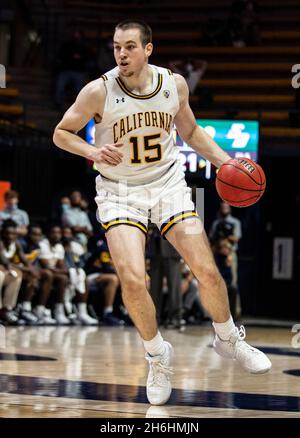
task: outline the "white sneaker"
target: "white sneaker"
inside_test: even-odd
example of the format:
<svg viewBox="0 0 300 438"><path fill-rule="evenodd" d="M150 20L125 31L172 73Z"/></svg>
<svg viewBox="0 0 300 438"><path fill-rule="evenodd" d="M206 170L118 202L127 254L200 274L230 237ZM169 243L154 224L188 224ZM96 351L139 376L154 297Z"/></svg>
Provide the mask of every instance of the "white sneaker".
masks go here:
<svg viewBox="0 0 300 438"><path fill-rule="evenodd" d="M170 343L165 341L165 350L164 354L155 356L150 356L147 352L145 357L149 364L149 372L147 380L147 397L149 402L153 405L161 405L166 403L170 397L172 388L171 389L170 375L173 374L172 369L170 366L172 361L173 355L173 348Z"/></svg>
<svg viewBox="0 0 300 438"><path fill-rule="evenodd" d="M51 317L51 310L46 308L42 310L44 311L38 311L38 309L34 309L33 313L37 316L39 325L56 325L56 321L55 319Z"/></svg>
<svg viewBox="0 0 300 438"><path fill-rule="evenodd" d="M70 325L70 321L69 318L66 317L64 313L62 313L54 311L54 317L58 325Z"/></svg>
<svg viewBox="0 0 300 438"><path fill-rule="evenodd" d="M246 370L251 373L264 373L268 371L272 366L272 364L268 358L264 353L257 349L251 346L244 341L246 334L244 326L241 326L239 330L236 326L236 329L231 336L229 340L221 340L216 333L213 343L213 347L218 354L223 357L228 358L234 359Z"/></svg>
<svg viewBox="0 0 300 438"><path fill-rule="evenodd" d="M99 321L97 319L93 318L87 314L78 314L78 320L82 323L80 324L87 325L98 325L99 323Z"/></svg>

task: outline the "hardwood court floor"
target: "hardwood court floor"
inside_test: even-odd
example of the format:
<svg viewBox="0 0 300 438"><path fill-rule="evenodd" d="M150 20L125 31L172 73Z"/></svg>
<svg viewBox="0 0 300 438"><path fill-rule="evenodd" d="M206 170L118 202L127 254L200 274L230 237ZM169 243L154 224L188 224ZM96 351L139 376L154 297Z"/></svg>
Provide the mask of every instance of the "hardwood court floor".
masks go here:
<svg viewBox="0 0 300 438"><path fill-rule="evenodd" d="M235 362L221 358L211 349L212 331L209 327L189 327L182 333L172 330L162 330L163 336L173 344L175 351L173 393L167 405L160 407L150 406L146 400L145 389L147 365L139 336L133 328L55 327L19 327L5 329L6 348L0 348L0 417L17 417L118 418L141 417L145 418L168 417L300 417L300 349L292 349L291 342L294 334L288 329L247 328L247 340L254 345L262 348L269 356L273 363L273 369L266 375L252 375L242 371Z"/></svg>

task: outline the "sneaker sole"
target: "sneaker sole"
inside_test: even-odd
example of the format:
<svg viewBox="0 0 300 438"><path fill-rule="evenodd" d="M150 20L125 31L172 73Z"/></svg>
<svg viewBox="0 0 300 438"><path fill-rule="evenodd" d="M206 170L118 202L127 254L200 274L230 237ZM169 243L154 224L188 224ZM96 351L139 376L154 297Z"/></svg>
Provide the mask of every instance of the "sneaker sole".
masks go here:
<svg viewBox="0 0 300 438"><path fill-rule="evenodd" d="M163 400L159 402L154 403L149 400L148 394L147 393L147 398L149 402L152 406L160 406L166 404L170 398L172 392L172 388L170 388L170 392L168 396L169 397L167 397Z"/></svg>
<svg viewBox="0 0 300 438"><path fill-rule="evenodd" d="M272 365L267 368L257 371L253 371L250 369L246 368L246 370L252 374L263 374L268 372L272 367Z"/></svg>

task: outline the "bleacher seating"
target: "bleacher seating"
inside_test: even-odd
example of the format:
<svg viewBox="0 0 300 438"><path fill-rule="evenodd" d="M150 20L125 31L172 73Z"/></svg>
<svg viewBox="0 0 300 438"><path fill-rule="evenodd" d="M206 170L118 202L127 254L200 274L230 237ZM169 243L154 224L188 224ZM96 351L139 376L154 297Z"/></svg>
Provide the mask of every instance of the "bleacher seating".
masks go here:
<svg viewBox="0 0 300 438"><path fill-rule="evenodd" d="M290 125L290 115L296 108L296 93L291 85L293 65L299 63L300 56L299 38L300 2L296 0L257 0L258 8L258 28L259 42L255 45L245 47L217 46L208 47L204 38L209 17L225 24L230 12L232 0L180 0L176 2L169 0L163 2L156 0L149 2L132 1L128 2L100 2L96 0L64 0L61 5L60 13L65 14L64 23L75 25L83 30L92 54L97 54L102 41L112 37L114 26L118 21L131 17L145 19L152 26L155 49L150 61L156 64L167 66L170 60L191 58L207 60L208 66L204 77L200 82L195 94L191 98L191 104L198 117L226 117L230 114L237 119L260 119L263 129L261 134L270 137L274 132L274 138L278 138L279 133L287 133L286 129L292 129L296 137L298 130ZM16 113L21 114L23 108L0 101L2 114ZM16 98L18 90L11 87L0 94L0 98ZM58 47L65 34L61 34L56 42ZM206 93L211 97L207 100L202 96ZM43 119L47 120L46 113Z"/></svg>

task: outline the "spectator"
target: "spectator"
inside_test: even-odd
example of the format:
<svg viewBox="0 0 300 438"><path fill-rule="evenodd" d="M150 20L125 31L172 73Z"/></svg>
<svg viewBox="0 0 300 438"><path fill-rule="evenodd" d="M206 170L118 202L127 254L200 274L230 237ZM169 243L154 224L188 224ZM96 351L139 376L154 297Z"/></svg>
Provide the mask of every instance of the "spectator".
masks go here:
<svg viewBox="0 0 300 438"><path fill-rule="evenodd" d="M147 250L150 261L150 289L153 300L156 307L158 320L160 320L163 312L162 305L163 279L166 276L168 299L166 321L164 321L165 325L170 328L180 328L181 324L182 299L181 290L181 266L180 262L181 258L177 252L167 240L162 238L157 227L153 227L150 233L150 237Z"/></svg>
<svg viewBox="0 0 300 438"><path fill-rule="evenodd" d="M81 206L82 202L82 194L78 191L73 191L70 196L71 206L65 210L62 216L62 220L63 226L67 226L71 228L74 236L77 241L82 244L85 249L87 248L88 238L93 235L92 226L88 216L86 212L82 210Z"/></svg>
<svg viewBox="0 0 300 438"><path fill-rule="evenodd" d="M221 238L214 244L214 255L216 263L223 278L227 286L230 308L233 318L236 318L237 309L236 308L237 292L237 288L233 281L233 246L227 238Z"/></svg>
<svg viewBox="0 0 300 438"><path fill-rule="evenodd" d="M60 203L61 201L60 207L61 205L61 211L62 215L66 210L68 210L71 204L70 199L68 196L64 196L62 197Z"/></svg>
<svg viewBox="0 0 300 438"><path fill-rule="evenodd" d="M199 82L205 73L207 68L207 62L204 60L200 60L189 59L185 60L180 60L170 61L169 65L171 69L176 73L178 73L184 76L188 85L190 93L194 94L197 88Z"/></svg>
<svg viewBox="0 0 300 438"><path fill-rule="evenodd" d="M27 234L28 231L29 219L28 215L26 211L18 208L19 195L16 191L12 190L5 193L4 198L6 205L4 209L0 211L0 227L4 220L10 219L14 221L17 225L17 232L19 236L23 236Z"/></svg>
<svg viewBox="0 0 300 438"><path fill-rule="evenodd" d="M21 245L17 238L17 227L15 222L9 219L3 223L2 232L2 243L3 241L2 256L11 264L14 269L16 268L22 272L22 287L20 295L21 295L20 302L22 303L18 306L19 312L19 317L27 323L30 324L35 324L38 322L38 318L32 313L32 308L31 304L34 292L38 285L39 273L35 266L26 258Z"/></svg>
<svg viewBox="0 0 300 438"><path fill-rule="evenodd" d="M200 323L204 318L204 312L201 303L199 295L198 283L193 274L189 269L188 265L184 264L182 270L182 276L181 289L183 297L183 313L182 318L188 323Z"/></svg>
<svg viewBox="0 0 300 438"><path fill-rule="evenodd" d="M238 290L238 243L242 236L242 231L241 224L240 220L236 218L231 215L231 209L230 205L225 202L221 202L218 217L213 223L210 232L210 239L214 245L221 239L227 239L232 246L232 252L231 256L232 258L231 266L232 276L232 286ZM240 314L241 312L238 291L237 294L237 313Z"/></svg>
<svg viewBox="0 0 300 438"><path fill-rule="evenodd" d="M221 202L218 217L213 223L210 232L210 238L213 243L222 238L227 238L232 245L232 267L233 283L236 287L238 283L238 259L237 255L238 249L238 243L242 236L241 221L231 215L231 209L230 205L225 202Z"/></svg>
<svg viewBox="0 0 300 438"><path fill-rule="evenodd" d="M116 326L124 325L124 321L116 317L113 312L113 307L115 300L117 291L119 287L120 283L110 256L106 240L103 240L99 242L97 247L91 255L87 262L86 267L88 286L98 292L99 288L104 288L104 299L103 322L105 325Z"/></svg>
<svg viewBox="0 0 300 438"><path fill-rule="evenodd" d="M9 324L17 324L18 320L18 316L14 310L15 309L22 281L22 271L17 267L16 267L14 262L19 258L19 247L16 242L17 236L16 227L16 223L9 219L3 223L1 232L0 249L0 320L1 320ZM3 301L2 298L2 289L3 291Z"/></svg>
<svg viewBox="0 0 300 438"><path fill-rule="evenodd" d="M95 234L97 234L96 239L98 238L99 230L99 222L98 222L96 217L95 212L90 211L89 207L89 203L86 198L82 198L80 205L82 211L86 213L92 226L93 232Z"/></svg>
<svg viewBox="0 0 300 438"><path fill-rule="evenodd" d="M14 268L6 256L6 251L3 243L0 239L0 321L13 325L18 323L18 315L12 310L15 308L22 280L22 272L18 268Z"/></svg>
<svg viewBox="0 0 300 438"><path fill-rule="evenodd" d="M70 282L67 289L70 295L69 300L75 296L77 301L78 317L79 322L84 325L98 325L98 320L90 316L87 311L88 290L86 283L86 274L82 267L81 258L85 251L81 245L81 252L80 249L80 244L74 241L72 235L65 237L62 240L65 252L65 263L69 271ZM64 232L72 230L64 229Z"/></svg>
<svg viewBox="0 0 300 438"><path fill-rule="evenodd" d="M46 308L51 292L53 281L53 273L48 269L43 269L40 265L39 259L41 250L40 245L43 236L41 227L37 225L31 225L29 228L28 235L20 241L27 261L36 268L38 273L38 286L36 300L36 305L33 311L34 315L38 318L38 325L52 325L56 324L56 320L51 317L50 309ZM31 303L22 302L24 310L27 308L31 310Z"/></svg>
<svg viewBox="0 0 300 438"><path fill-rule="evenodd" d="M70 320L65 315L64 303L66 288L69 282L68 270L64 262L65 252L61 243L62 235L62 229L58 226L51 226L47 234L48 239L45 239L40 242L41 251L39 257L39 261L42 267L43 268L51 272L53 276L53 288L56 294L54 312L54 318L59 325L66 325L70 324Z"/></svg>

